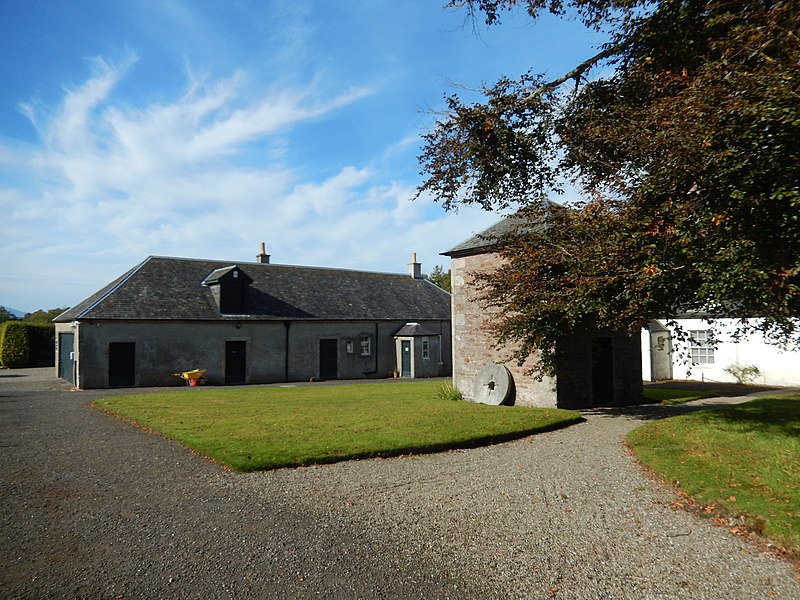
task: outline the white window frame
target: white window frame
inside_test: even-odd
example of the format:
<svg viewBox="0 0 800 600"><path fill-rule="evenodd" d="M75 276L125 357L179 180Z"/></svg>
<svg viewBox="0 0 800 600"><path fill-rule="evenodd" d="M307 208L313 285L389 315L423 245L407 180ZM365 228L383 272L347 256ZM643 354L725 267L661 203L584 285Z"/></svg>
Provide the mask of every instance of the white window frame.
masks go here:
<svg viewBox="0 0 800 600"><path fill-rule="evenodd" d="M710 330L692 330L688 332L690 337L689 344L689 348L692 365L698 366L715 365L715 349L711 343L710 338Z"/></svg>
<svg viewBox="0 0 800 600"><path fill-rule="evenodd" d="M360 356L371 356L371 336L361 336L360 341Z"/></svg>
<svg viewBox="0 0 800 600"><path fill-rule="evenodd" d="M430 356L429 339L428 337L422 337L422 359L429 360Z"/></svg>

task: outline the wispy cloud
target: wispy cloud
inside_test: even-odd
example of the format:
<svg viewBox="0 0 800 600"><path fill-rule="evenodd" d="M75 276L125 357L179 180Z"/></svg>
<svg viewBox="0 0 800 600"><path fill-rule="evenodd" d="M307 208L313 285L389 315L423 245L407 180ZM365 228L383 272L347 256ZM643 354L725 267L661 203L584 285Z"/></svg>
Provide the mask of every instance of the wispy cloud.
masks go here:
<svg viewBox="0 0 800 600"><path fill-rule="evenodd" d="M461 238L467 222L462 215L450 241L443 229L453 216L439 214L428 228L430 201L410 202L415 183L395 181L365 165L343 165L325 180L286 163L269 161L278 153L269 149L291 143L292 129L322 118L375 92L367 86L322 97L313 82L303 89L269 89L254 93L244 71L219 80L187 79L185 92L171 101L131 107L114 100L114 89L137 64L132 54L117 65L101 59L92 60L92 76L82 85L65 89L63 100L54 110L25 104L22 109L39 131L40 144L22 153L0 145L0 157L31 174L25 185L0 184L0 206L11 221L10 233L0 244L0 253L9 268L0 277L0 289L22 285L38 272L56 294L69 295L57 304L76 302L74 282L96 279L96 285L84 287L84 296L149 254L251 260L260 241L266 241L278 262L384 270L401 270L411 250L433 257ZM477 214L476 222L486 222L486 216Z"/></svg>

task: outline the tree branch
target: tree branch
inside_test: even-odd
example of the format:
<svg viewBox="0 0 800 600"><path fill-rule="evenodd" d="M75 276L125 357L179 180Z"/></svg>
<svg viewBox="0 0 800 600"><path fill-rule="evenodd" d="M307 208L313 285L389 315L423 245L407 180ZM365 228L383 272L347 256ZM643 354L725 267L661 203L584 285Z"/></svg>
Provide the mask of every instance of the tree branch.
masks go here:
<svg viewBox="0 0 800 600"><path fill-rule="evenodd" d="M523 103L529 101L539 96L543 93L556 88L572 78L578 81L583 75L587 71L601 61L617 53L623 48L623 44L616 44L605 49L594 56L582 62L569 72L558 78L544 84L532 92L523 99Z"/></svg>

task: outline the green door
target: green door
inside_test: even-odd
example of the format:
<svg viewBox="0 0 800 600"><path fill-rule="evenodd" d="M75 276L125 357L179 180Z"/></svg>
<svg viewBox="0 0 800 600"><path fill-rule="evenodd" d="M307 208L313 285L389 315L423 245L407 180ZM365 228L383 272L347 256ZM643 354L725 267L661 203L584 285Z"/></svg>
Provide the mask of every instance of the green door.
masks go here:
<svg viewBox="0 0 800 600"><path fill-rule="evenodd" d="M401 340L401 377L412 377L411 368L411 340Z"/></svg>
<svg viewBox="0 0 800 600"><path fill-rule="evenodd" d="M58 377L74 385L74 333L59 333L58 339L59 349Z"/></svg>

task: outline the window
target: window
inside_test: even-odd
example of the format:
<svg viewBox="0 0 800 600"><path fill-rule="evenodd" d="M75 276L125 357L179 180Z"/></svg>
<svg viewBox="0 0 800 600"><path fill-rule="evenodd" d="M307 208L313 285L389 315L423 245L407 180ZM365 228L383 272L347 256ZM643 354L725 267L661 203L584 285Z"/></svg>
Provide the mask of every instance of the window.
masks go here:
<svg viewBox="0 0 800 600"><path fill-rule="evenodd" d="M707 365L714 364L714 349L711 343L709 332L708 330L695 330L689 332L690 338L690 352L692 364L699 365Z"/></svg>
<svg viewBox="0 0 800 600"><path fill-rule="evenodd" d="M371 355L371 340L369 336L361 336L361 356L367 356Z"/></svg>
<svg viewBox="0 0 800 600"><path fill-rule="evenodd" d="M426 360L429 359L429 341L427 337L423 337L422 340L422 358Z"/></svg>

